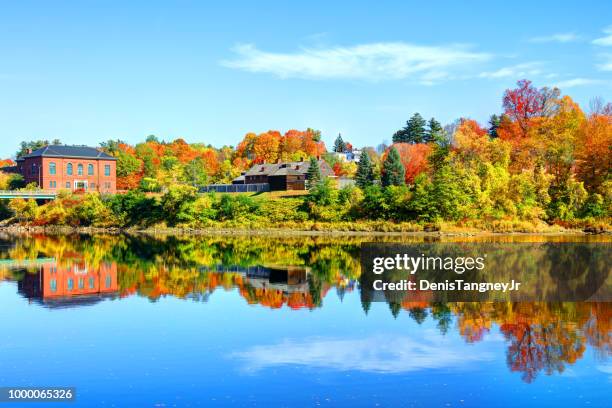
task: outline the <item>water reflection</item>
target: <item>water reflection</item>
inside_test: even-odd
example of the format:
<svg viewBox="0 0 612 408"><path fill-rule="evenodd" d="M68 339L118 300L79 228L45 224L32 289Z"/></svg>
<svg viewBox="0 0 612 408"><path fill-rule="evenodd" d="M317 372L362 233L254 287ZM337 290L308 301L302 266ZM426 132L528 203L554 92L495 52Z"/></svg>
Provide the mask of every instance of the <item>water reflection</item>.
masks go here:
<svg viewBox="0 0 612 408"><path fill-rule="evenodd" d="M18 291L28 299L40 302L48 307L68 307L94 304L106 298L113 297L118 294L117 275L117 265L113 262L103 262L96 266L89 265L85 262L74 261L68 264L60 264L53 258L37 260L36 269L26 268L26 272L18 281ZM7 262L12 267L19 267L20 262L16 262L12 265Z"/></svg>
<svg viewBox="0 0 612 408"><path fill-rule="evenodd" d="M19 293L48 307L70 307L98 302L106 298L142 296L154 302L166 296L205 302L218 290L236 292L246 303L271 308L316 309L324 306L324 299L332 293L337 293L340 298L359 288L361 242L386 240L403 243L424 242L425 238L319 237L157 237L115 236L46 236L0 237L0 279L17 281ZM482 342L486 334L495 333L504 343L507 368L520 373L525 382L531 382L540 374L559 374L583 357L588 347L595 351L601 371L610 370L606 358L612 354L612 306L603 302L440 302L426 298L387 299L389 311L394 317L404 312L417 323L431 322L438 332L435 337L425 330L410 337L387 339L368 337L353 339L324 338L289 341L260 345L235 353L233 357L245 361L248 370L256 371L263 368L286 364L381 372L400 372L421 369L450 367L491 358L489 354L471 355L465 345ZM504 242L532 240L535 245L500 248L510 269L526 271L544 267L559 268L538 258L538 243L570 239L561 237L519 237L493 238L448 238L446 244L470 240ZM366 316L373 304L367 293L359 292L363 312ZM455 330L464 340L463 344L452 344L443 335ZM572 247L568 245L566 259L572 260ZM606 241L605 237L586 238L581 239ZM598 262L608 262L604 255Z"/></svg>

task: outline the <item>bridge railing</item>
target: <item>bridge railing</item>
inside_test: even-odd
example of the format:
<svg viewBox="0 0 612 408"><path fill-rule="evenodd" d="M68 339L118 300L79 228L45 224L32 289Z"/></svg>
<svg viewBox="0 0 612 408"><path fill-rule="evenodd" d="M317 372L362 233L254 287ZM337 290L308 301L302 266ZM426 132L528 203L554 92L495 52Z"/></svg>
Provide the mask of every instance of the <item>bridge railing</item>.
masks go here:
<svg viewBox="0 0 612 408"><path fill-rule="evenodd" d="M49 190L0 190L0 196L26 197L41 196L56 196L58 192Z"/></svg>

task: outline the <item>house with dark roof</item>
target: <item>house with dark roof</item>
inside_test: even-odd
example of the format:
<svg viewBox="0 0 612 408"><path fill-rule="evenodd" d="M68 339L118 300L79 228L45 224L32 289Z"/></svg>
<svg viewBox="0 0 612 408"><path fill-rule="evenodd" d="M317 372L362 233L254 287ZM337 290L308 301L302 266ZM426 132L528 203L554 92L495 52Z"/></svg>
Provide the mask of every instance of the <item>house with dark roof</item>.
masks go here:
<svg viewBox="0 0 612 408"><path fill-rule="evenodd" d="M308 170L310 166L310 161L301 161L299 162L281 162L273 164L266 163L253 165L244 175L239 177L241 180L236 180L236 184L241 184L243 179L245 184L255 184L268 183L270 186L270 191L305 190ZM318 161L322 177L335 177L333 170L323 159Z"/></svg>
<svg viewBox="0 0 612 408"><path fill-rule="evenodd" d="M42 148L32 151L17 159L17 170L23 176L26 183L36 183L41 189L50 190L67 190L74 191L78 190L91 192L116 193L116 158L96 148L85 146L49 145Z"/></svg>

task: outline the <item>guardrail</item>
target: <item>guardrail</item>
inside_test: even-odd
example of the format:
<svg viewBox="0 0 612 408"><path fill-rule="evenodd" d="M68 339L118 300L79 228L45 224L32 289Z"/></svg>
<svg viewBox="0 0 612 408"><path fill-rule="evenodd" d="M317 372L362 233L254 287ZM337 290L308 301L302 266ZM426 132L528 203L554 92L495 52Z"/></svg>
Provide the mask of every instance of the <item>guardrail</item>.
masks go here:
<svg viewBox="0 0 612 408"><path fill-rule="evenodd" d="M44 190L0 190L0 199L23 198L46 199L55 199L58 193L54 191Z"/></svg>
<svg viewBox="0 0 612 408"><path fill-rule="evenodd" d="M234 193L257 192L266 192L270 191L270 185L267 183L258 183L256 184L216 184L205 186L200 187L199 192L203 193L210 192L214 191L220 193Z"/></svg>

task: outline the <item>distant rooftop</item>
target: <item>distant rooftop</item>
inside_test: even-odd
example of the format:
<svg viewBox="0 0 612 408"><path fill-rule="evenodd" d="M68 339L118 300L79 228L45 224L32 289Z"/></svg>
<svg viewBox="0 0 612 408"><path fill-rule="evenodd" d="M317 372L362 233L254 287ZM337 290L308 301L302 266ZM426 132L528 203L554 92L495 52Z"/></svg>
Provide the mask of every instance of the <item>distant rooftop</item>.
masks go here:
<svg viewBox="0 0 612 408"><path fill-rule="evenodd" d="M246 172L246 176L251 176L264 175L268 176L285 175L304 175L307 173L310 166L310 161L301 161L299 162L287 162L255 164ZM329 165L325 161L320 159L318 162L322 176L328 177L334 175L333 171Z"/></svg>
<svg viewBox="0 0 612 408"><path fill-rule="evenodd" d="M21 157L17 160L36 157L55 157L76 158L95 159L116 160L116 158L96 148L86 146L66 145L49 145L42 148L35 150L28 154Z"/></svg>

